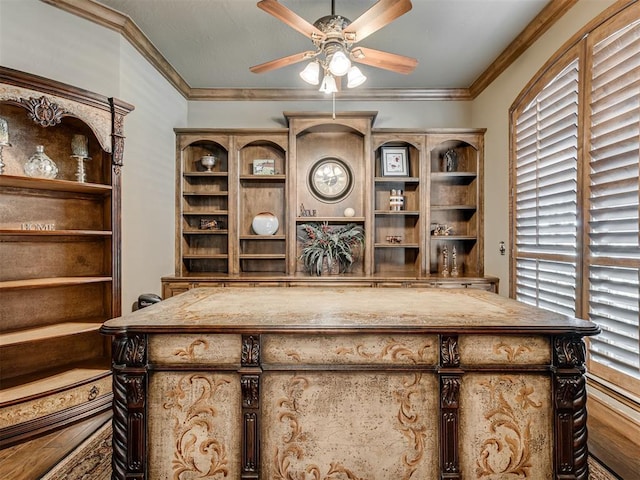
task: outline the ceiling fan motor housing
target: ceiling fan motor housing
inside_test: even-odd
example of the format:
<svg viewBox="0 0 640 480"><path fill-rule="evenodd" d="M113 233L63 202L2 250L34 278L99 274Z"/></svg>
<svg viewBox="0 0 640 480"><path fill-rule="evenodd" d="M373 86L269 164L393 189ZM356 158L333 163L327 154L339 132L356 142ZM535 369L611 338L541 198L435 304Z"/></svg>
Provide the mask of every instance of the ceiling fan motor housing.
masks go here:
<svg viewBox="0 0 640 480"><path fill-rule="evenodd" d="M319 18L313 25L325 34L325 38L313 42L320 48L322 44L335 43L337 42L343 45L349 43L343 33L344 29L352 22L350 20L339 15L330 15Z"/></svg>

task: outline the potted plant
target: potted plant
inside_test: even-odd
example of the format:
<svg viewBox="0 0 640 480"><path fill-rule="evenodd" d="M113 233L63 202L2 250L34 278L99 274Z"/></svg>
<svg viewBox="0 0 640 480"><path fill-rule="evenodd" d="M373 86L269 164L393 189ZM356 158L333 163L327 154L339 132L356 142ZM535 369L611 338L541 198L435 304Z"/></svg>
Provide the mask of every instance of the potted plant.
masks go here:
<svg viewBox="0 0 640 480"><path fill-rule="evenodd" d="M337 226L330 226L327 222L317 223L304 223L298 226L298 238L302 244L302 249L299 258L308 272L312 275L320 275L334 272L343 273L349 271L353 263L358 260L364 246L364 230L362 226L353 223Z"/></svg>

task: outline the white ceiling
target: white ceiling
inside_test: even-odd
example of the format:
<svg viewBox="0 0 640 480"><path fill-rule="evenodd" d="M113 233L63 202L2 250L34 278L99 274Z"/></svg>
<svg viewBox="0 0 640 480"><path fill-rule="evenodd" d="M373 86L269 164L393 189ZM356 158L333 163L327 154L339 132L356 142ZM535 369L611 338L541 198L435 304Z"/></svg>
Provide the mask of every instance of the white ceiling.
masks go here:
<svg viewBox="0 0 640 480"><path fill-rule="evenodd" d="M235 88L248 89L271 88L311 88L296 75L306 64L300 63L262 74L255 74L248 71L251 66L314 48L310 40L257 7L257 0L98 0L103 4L129 16L191 88ZM438 89L443 88L468 88L524 29L550 0L413 0L413 9L362 41L362 46L417 58L419 63L413 74L403 75L366 66L360 66L369 79L362 88ZM282 4L311 23L321 17L331 13L331 0L280 0ZM377 0L335 0L335 12L353 21L374 4Z"/></svg>

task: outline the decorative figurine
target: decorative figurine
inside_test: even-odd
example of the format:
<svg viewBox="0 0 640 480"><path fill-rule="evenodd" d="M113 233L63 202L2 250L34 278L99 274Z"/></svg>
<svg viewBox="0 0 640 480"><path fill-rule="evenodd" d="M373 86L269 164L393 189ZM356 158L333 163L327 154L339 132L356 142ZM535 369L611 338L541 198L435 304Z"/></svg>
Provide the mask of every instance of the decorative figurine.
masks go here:
<svg viewBox="0 0 640 480"><path fill-rule="evenodd" d="M457 251L455 246L453 246L452 249L452 263L451 276L454 277L458 277L459 273L458 274L457 257Z"/></svg>
<svg viewBox="0 0 640 480"><path fill-rule="evenodd" d="M399 211L404 210L404 200L403 191L400 189L392 189L390 192L389 203L391 211Z"/></svg>
<svg viewBox="0 0 640 480"><path fill-rule="evenodd" d="M448 277L449 275L449 269L448 262L449 264L448 254L448 250L447 246L444 246L442 250L443 259L443 263L442 276L444 277Z"/></svg>
<svg viewBox="0 0 640 480"><path fill-rule="evenodd" d="M456 151L452 149L448 149L445 153L443 157L445 170L447 172L453 172L457 171L458 165L458 157Z"/></svg>

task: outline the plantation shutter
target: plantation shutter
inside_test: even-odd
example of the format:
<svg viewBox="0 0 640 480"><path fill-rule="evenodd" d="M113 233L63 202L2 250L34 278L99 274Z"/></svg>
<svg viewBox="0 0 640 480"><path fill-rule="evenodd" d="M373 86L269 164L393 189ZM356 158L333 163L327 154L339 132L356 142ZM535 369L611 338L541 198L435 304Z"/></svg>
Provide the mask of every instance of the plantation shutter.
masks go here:
<svg viewBox="0 0 640 480"><path fill-rule="evenodd" d="M591 360L640 380L640 354L639 315L640 293L639 196L640 120L640 21L635 23L594 44L591 95L588 206L588 248L587 267L589 303L588 312L589 318L600 325L602 333L590 341Z"/></svg>
<svg viewBox="0 0 640 480"><path fill-rule="evenodd" d="M514 252L516 264L515 287L515 298L523 302L569 315L575 315L577 232L578 199L577 195L578 179L578 60L575 59L547 84L518 116L515 125L515 165Z"/></svg>

